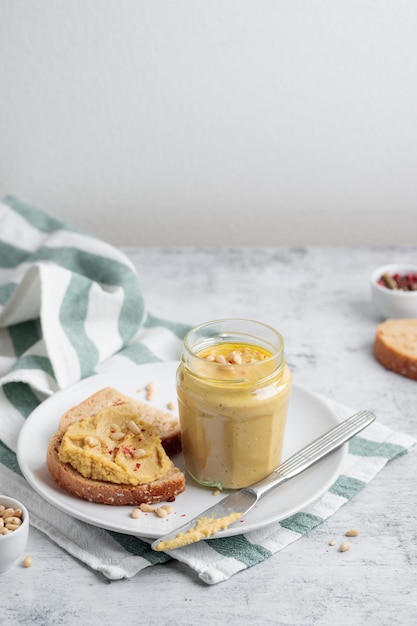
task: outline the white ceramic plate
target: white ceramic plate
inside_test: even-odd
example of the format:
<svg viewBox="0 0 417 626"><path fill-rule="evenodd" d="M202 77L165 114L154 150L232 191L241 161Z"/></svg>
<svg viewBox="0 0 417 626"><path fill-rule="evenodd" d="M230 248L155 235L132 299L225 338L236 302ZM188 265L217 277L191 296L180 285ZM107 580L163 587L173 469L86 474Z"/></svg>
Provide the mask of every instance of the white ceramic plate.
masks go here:
<svg viewBox="0 0 417 626"><path fill-rule="evenodd" d="M129 367L114 373L94 376L56 394L41 404L27 419L21 431L18 442L17 455L20 467L27 480L42 497L57 508L78 519L99 527L141 537L156 538L175 529L214 504L228 494L214 496L211 489L200 487L187 476L186 490L172 504L175 512L164 518L159 518L153 513L145 514L135 520L130 517L133 506L113 506L91 503L70 495L58 486L49 474L46 464L46 455L49 439L57 429L61 414L104 386L111 386L133 397L145 400L144 388L148 382L155 382L156 392L152 404L166 410L167 403L176 399L175 374L178 364L170 361ZM242 521L215 536L224 537L251 531L283 519L299 511L315 500L327 490L338 476L347 451L346 445L264 498ZM294 385L289 408L283 455L284 459L337 424L339 418L314 394ZM175 465L183 469L182 455L173 458Z"/></svg>

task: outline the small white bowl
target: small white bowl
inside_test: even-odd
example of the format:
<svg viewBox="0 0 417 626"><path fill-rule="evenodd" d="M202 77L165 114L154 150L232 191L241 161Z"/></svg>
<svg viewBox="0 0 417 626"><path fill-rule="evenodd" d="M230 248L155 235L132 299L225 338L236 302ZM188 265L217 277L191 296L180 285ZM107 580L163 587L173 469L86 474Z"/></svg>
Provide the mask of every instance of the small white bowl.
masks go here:
<svg viewBox="0 0 417 626"><path fill-rule="evenodd" d="M382 319L417 318L417 291L393 290L377 283L385 273L392 275L396 274L405 275L411 273L417 273L417 264L404 264L390 264L377 268L371 275L371 291L373 304L376 312Z"/></svg>
<svg viewBox="0 0 417 626"><path fill-rule="evenodd" d="M5 495L0 495L0 504L2 504L7 508L22 509L22 523L19 527L8 534L0 536L0 574L9 570L23 554L27 544L29 532L29 514L25 506L19 501Z"/></svg>

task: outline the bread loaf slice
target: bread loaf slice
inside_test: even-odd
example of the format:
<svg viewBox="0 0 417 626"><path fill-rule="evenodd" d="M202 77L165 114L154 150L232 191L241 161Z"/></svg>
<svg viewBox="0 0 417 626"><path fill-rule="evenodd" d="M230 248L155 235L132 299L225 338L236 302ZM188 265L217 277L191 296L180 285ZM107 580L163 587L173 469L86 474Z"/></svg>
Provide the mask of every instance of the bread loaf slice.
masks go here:
<svg viewBox="0 0 417 626"><path fill-rule="evenodd" d="M68 463L61 462L59 458L59 450L63 436L70 425L87 417L93 416L108 408L122 404L126 404L132 409L132 413L139 416L141 420L153 426L160 439L167 455L172 456L181 450L181 438L179 421L170 414L140 401L135 400L110 387L106 387L92 395L66 412L61 418L58 430L50 439L47 452L47 466L53 478L63 489L76 496L91 502L112 505L138 505L142 503L155 503L163 501L171 501L185 489L185 478L182 472L171 463L170 469L163 477L145 484L135 485L117 484L84 477Z"/></svg>
<svg viewBox="0 0 417 626"><path fill-rule="evenodd" d="M417 381L417 319L390 319L379 325L377 328L374 344L374 354L376 358L385 368Z"/></svg>
<svg viewBox="0 0 417 626"><path fill-rule="evenodd" d="M76 496L91 502L112 505L138 505L142 503L155 503L163 501L171 501L185 489L185 479L183 473L173 465L167 474L159 479L143 485L118 485L95 480L83 477L68 463L63 463L59 460L58 453L63 433L57 433L50 439L47 455L47 466L53 478L63 489Z"/></svg>

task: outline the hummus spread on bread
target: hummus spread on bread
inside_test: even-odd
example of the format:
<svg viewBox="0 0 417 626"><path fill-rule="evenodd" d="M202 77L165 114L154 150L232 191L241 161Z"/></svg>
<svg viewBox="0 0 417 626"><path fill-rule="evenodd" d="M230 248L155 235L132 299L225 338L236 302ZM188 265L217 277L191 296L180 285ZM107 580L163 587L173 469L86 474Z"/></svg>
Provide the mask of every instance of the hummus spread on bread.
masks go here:
<svg viewBox="0 0 417 626"><path fill-rule="evenodd" d="M152 426L142 421L132 413L131 407L122 404L108 408L93 416L85 418L69 426L64 435L59 450L59 460L63 463L68 463L84 477L117 484L138 485L148 483L164 476L172 468L172 463L162 447L160 439Z"/></svg>

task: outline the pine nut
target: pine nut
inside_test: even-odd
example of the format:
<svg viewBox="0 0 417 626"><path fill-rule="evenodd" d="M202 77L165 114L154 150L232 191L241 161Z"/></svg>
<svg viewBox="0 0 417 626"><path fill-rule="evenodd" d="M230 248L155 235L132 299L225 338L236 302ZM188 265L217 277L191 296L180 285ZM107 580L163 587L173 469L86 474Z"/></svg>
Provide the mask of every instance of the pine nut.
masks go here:
<svg viewBox="0 0 417 626"><path fill-rule="evenodd" d="M131 517L134 519L138 519L141 515L142 513L141 509L136 507L136 508L133 509L131 513Z"/></svg>
<svg viewBox="0 0 417 626"><path fill-rule="evenodd" d="M0 529L0 536L10 534L8 533L13 532L5 527L4 527Z"/></svg>
<svg viewBox="0 0 417 626"><path fill-rule="evenodd" d="M99 444L99 440L94 437L90 436L87 436L84 441L86 446L93 447L97 447Z"/></svg>
<svg viewBox="0 0 417 626"><path fill-rule="evenodd" d="M12 508L5 508L2 512L1 514L4 519L10 517L14 515L14 509Z"/></svg>
<svg viewBox="0 0 417 626"><path fill-rule="evenodd" d="M18 524L7 523L5 526L5 528L11 531L13 531L20 527L19 526Z"/></svg>
<svg viewBox="0 0 417 626"><path fill-rule="evenodd" d="M148 400L152 400L154 396L155 392L155 383L153 382L148 383L145 388L146 392L146 399Z"/></svg>
<svg viewBox="0 0 417 626"><path fill-rule="evenodd" d="M123 432L119 431L118 432L114 432L110 433L110 438L115 441L119 441L123 439L125 435L124 434Z"/></svg>
<svg viewBox="0 0 417 626"><path fill-rule="evenodd" d="M351 542L347 541L343 543L342 543L339 549L342 552L348 551L349 550L351 546Z"/></svg>
<svg viewBox="0 0 417 626"><path fill-rule="evenodd" d="M175 409L175 403L171 401L167 403L167 406L168 410L172 410L171 411Z"/></svg>
<svg viewBox="0 0 417 626"><path fill-rule="evenodd" d="M133 453L133 457L137 459L140 458L144 458L142 457L146 456L146 450L145 450L141 448L137 448Z"/></svg>
<svg viewBox="0 0 417 626"><path fill-rule="evenodd" d="M33 561L32 557L28 555L29 556L26 556L23 562L23 566L26 568L32 567Z"/></svg>
<svg viewBox="0 0 417 626"><path fill-rule="evenodd" d="M173 513L174 510L172 506L168 505L163 505L161 508L165 509L167 512L167 514L169 514Z"/></svg>
<svg viewBox="0 0 417 626"><path fill-rule="evenodd" d="M4 527L4 518L2 517L0 517L0 529Z"/></svg>
<svg viewBox="0 0 417 626"><path fill-rule="evenodd" d="M2 516L3 511L7 508L3 505L0 505L0 516Z"/></svg>
<svg viewBox="0 0 417 626"><path fill-rule="evenodd" d="M160 507L156 509L156 513L158 517L162 518L167 516L168 514L167 510L163 507Z"/></svg>
<svg viewBox="0 0 417 626"><path fill-rule="evenodd" d="M22 510L18 508L19 509L15 509L14 514L15 518L16 517L22 518L23 514Z"/></svg>
<svg viewBox="0 0 417 626"><path fill-rule="evenodd" d="M146 503L142 503L139 507L143 512L155 512L155 507Z"/></svg>
<svg viewBox="0 0 417 626"><path fill-rule="evenodd" d="M335 539L331 539L329 542L329 546L334 546L336 544L336 540Z"/></svg>
<svg viewBox="0 0 417 626"><path fill-rule="evenodd" d="M21 519L15 516L12 516L4 519L4 523L7 527L7 524L14 524L18 526L21 525L22 521Z"/></svg>
<svg viewBox="0 0 417 626"><path fill-rule="evenodd" d="M132 420L130 420L127 425L130 432L131 432L134 434L138 434L140 433L140 429L136 423Z"/></svg>
<svg viewBox="0 0 417 626"><path fill-rule="evenodd" d="M360 533L359 529L353 529L346 531L345 536L350 537L355 537L359 535Z"/></svg>

